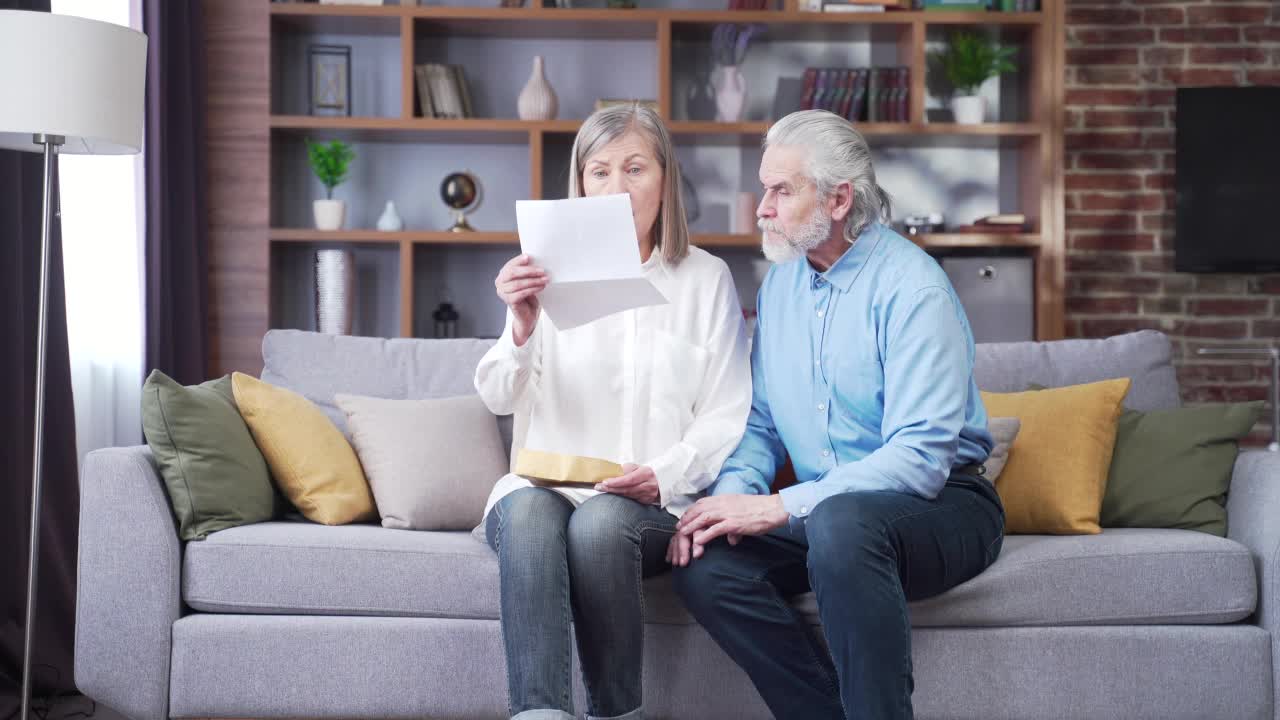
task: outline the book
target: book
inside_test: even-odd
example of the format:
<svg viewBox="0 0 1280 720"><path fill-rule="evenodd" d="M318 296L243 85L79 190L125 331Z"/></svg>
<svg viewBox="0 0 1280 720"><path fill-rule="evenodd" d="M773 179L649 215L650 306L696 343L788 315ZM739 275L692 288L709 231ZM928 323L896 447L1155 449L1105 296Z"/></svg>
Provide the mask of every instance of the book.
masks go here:
<svg viewBox="0 0 1280 720"><path fill-rule="evenodd" d="M453 79L460 97L461 116L465 118L470 118L474 116L472 108L471 99L467 82L461 65L449 65L452 71Z"/></svg>
<svg viewBox="0 0 1280 720"><path fill-rule="evenodd" d="M414 65L414 71L421 117L433 119L436 115L436 111L433 105L429 79L426 65Z"/></svg>
<svg viewBox="0 0 1280 720"><path fill-rule="evenodd" d="M1000 213L986 216L975 220L975 224L992 225L1007 225L1022 226L1026 224L1027 220L1025 213Z"/></svg>
<svg viewBox="0 0 1280 720"><path fill-rule="evenodd" d="M1019 234L1024 232L1024 226L975 224L961 225L952 228L951 232L970 234Z"/></svg>
<svg viewBox="0 0 1280 720"><path fill-rule="evenodd" d="M804 110L813 109L813 102L817 73L817 69L813 67L809 67L804 70L800 107L799 109Z"/></svg>
<svg viewBox="0 0 1280 720"><path fill-rule="evenodd" d="M845 118L854 122L860 121L864 118L866 110L866 97L868 92L869 72L868 68L858 68L855 72L853 88L853 96L849 111Z"/></svg>
<svg viewBox="0 0 1280 720"><path fill-rule="evenodd" d="M835 13L883 12L886 12L886 6L882 5L857 4L845 3L824 3L822 6L822 12Z"/></svg>
<svg viewBox="0 0 1280 720"><path fill-rule="evenodd" d="M928 11L984 11L988 8L985 2L975 2L972 0L924 0L923 10Z"/></svg>

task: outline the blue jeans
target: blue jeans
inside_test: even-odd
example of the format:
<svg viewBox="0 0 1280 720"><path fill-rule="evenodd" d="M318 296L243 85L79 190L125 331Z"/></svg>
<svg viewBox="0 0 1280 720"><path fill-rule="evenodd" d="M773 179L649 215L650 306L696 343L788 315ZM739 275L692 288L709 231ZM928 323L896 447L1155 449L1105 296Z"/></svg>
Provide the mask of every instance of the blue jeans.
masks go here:
<svg viewBox="0 0 1280 720"><path fill-rule="evenodd" d="M675 585L686 606L718 643L746 671L775 717L808 720L855 718L859 720L911 719L913 685L908 602L937 595L979 574L995 560L1003 543L1004 511L991 483L976 476L954 472L935 500L894 492L847 493L819 502L807 519L763 536L745 538L735 547L720 539L708 545L703 557L675 571ZM827 647L784 598L813 590Z"/></svg>
<svg viewBox="0 0 1280 720"><path fill-rule="evenodd" d="M588 702L588 718L642 719L643 612L642 579L667 570L666 549L675 529L676 518L664 510L609 493L594 496L575 509L568 499L547 488L521 488L498 501L486 521L486 540L499 556L501 583L501 620L507 664L510 713L521 720L559 720L573 717L570 670L570 625L573 621Z"/></svg>

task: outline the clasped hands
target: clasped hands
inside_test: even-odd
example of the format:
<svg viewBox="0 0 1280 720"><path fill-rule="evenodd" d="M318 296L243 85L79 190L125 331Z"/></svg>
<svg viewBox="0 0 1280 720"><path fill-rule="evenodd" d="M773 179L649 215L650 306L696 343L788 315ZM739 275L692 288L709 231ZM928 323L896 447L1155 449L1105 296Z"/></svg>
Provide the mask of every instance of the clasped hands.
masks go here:
<svg viewBox="0 0 1280 720"><path fill-rule="evenodd" d="M735 546L743 536L762 535L786 524L790 516L784 506L780 495L757 495L727 494L701 498L686 512L677 525L677 531L668 545L667 560L674 566L683 567L703 555L705 546L717 537L726 536L729 543Z"/></svg>

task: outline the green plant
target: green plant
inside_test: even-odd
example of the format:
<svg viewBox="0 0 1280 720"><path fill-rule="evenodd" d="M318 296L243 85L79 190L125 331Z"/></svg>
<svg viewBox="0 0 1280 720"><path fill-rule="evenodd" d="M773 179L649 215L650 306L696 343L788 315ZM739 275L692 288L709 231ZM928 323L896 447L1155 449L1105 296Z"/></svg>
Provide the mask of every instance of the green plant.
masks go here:
<svg viewBox="0 0 1280 720"><path fill-rule="evenodd" d="M326 188L328 199L332 199L334 188L346 180L349 165L355 156L349 145L339 140L334 140L327 143L316 143L307 138L306 143L310 164L317 177Z"/></svg>
<svg viewBox="0 0 1280 720"><path fill-rule="evenodd" d="M986 37L972 33L962 32L952 36L945 50L936 54L949 82L960 95L975 95L980 85L988 79L1017 69L1012 60L1016 52L1015 48L1003 47Z"/></svg>

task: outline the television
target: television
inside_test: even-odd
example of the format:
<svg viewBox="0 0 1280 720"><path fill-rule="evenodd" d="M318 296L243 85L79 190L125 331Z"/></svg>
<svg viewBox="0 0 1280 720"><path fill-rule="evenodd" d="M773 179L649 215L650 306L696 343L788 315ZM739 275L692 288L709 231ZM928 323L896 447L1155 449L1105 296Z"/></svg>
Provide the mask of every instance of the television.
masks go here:
<svg viewBox="0 0 1280 720"><path fill-rule="evenodd" d="M1255 273L1280 271L1280 86L1266 87L1177 88L1176 95L1176 211L1175 270L1182 272L1234 272Z"/></svg>

